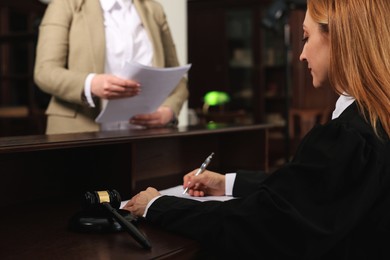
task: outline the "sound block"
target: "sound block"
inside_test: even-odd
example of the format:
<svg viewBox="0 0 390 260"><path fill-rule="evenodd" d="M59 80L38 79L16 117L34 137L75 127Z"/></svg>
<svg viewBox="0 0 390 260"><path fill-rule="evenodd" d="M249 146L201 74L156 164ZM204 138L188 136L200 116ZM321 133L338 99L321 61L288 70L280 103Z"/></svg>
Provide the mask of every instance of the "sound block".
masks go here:
<svg viewBox="0 0 390 260"><path fill-rule="evenodd" d="M83 210L79 212L72 216L69 222L69 229L73 231L80 232L87 232L104 233L119 232L124 230L122 227L115 219L102 209L95 209ZM117 209L117 212L121 215L128 221L132 222L132 224L136 225L136 217L132 215L128 210Z"/></svg>

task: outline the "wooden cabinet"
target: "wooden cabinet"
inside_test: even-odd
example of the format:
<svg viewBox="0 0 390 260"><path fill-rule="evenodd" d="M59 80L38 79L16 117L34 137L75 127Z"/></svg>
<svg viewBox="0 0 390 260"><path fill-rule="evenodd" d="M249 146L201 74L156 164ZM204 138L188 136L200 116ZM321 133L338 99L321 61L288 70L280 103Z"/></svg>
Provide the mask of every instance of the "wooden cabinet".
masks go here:
<svg viewBox="0 0 390 260"><path fill-rule="evenodd" d="M189 75L189 88L190 92L189 107L198 111L203 105L203 96L208 92L214 90L227 92L231 97L230 103L224 107L226 113L232 113L238 110L244 110L246 117L245 122L265 123L273 123L276 127L270 133L270 161L285 161L294 150L296 142L290 143L293 138L289 136L293 127L298 133L301 129L294 116L291 121L290 110L297 108L304 110L333 108L335 96L330 89L313 89L312 80L306 64L298 60L303 46L302 39L302 25L305 13L304 8L290 10L287 21L291 31L288 45L286 45L282 26L282 32L275 32L262 26L262 20L273 1L267 0L188 0L188 59L192 66Z"/></svg>
<svg viewBox="0 0 390 260"><path fill-rule="evenodd" d="M233 1L212 0L208 1L196 0L188 0L188 59L192 66L189 75L189 86L190 92L189 107L198 110L203 106L203 96L210 91L224 91L230 95L231 100L225 108L225 112L243 109L246 113L246 120L251 122L258 121L262 118L262 107L255 105L260 103L260 94L261 77L259 73L261 49L256 47L261 44L261 36L256 23L260 23L260 14L262 1L249 1L245 0Z"/></svg>
<svg viewBox="0 0 390 260"><path fill-rule="evenodd" d="M39 23L46 6L36 0L32 1L14 0L2 0L0 4L0 136L37 134L44 133L45 123L44 109L47 103L48 97L39 90L35 85L33 79L33 72L35 56L35 46L37 38L38 28Z"/></svg>

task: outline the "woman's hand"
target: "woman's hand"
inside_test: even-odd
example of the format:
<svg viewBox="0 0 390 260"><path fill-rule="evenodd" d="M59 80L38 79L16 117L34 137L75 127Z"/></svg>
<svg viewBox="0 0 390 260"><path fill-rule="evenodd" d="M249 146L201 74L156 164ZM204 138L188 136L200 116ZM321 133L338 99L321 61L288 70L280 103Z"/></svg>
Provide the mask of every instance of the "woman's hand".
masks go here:
<svg viewBox="0 0 390 260"><path fill-rule="evenodd" d="M130 123L136 125L138 125L150 128L163 127L167 125L174 117L174 113L173 113L172 109L166 106L161 106L155 112L148 114L140 114L135 116L130 119Z"/></svg>
<svg viewBox="0 0 390 260"><path fill-rule="evenodd" d="M162 195L154 188L150 187L145 190L140 192L127 202L123 209L127 210L131 212L135 215L140 217L144 214L146 207L151 200L160 195Z"/></svg>
<svg viewBox="0 0 390 260"><path fill-rule="evenodd" d="M138 82L132 80L128 80L117 77L113 75L105 74L98 74L93 77L91 84L91 91L93 95L105 99L115 99L131 97L135 96L139 94L141 89Z"/></svg>
<svg viewBox="0 0 390 260"><path fill-rule="evenodd" d="M221 196L225 195L225 176L221 174L207 170L197 176L194 175L198 170L194 170L183 177L183 187L184 189L188 187L188 194L192 196L198 197L207 196Z"/></svg>

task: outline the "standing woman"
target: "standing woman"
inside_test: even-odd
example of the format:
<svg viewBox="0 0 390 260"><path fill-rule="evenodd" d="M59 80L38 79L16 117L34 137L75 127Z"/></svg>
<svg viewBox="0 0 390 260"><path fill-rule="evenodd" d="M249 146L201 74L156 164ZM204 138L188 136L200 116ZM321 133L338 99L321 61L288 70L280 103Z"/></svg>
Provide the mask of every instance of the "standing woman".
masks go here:
<svg viewBox="0 0 390 260"><path fill-rule="evenodd" d="M224 175L209 171L194 177L196 170L184 176L183 188L189 187L189 194L193 196L222 195L232 195L239 198L224 202L214 201L202 202L170 196L161 196L155 188L149 188L134 196L124 207L133 213L168 230L199 240L208 253L219 259L305 259L390 259L390 143L390 21L388 17L390 10L390 0L308 0L306 16L303 24L305 44L300 58L307 63L312 75L314 87L330 87L340 94L332 120L326 124L314 127L303 139L292 161L268 176L261 172L240 172Z"/></svg>
<svg viewBox="0 0 390 260"><path fill-rule="evenodd" d="M47 111L47 134L93 131L130 128L131 124L146 127L160 127L169 126L175 123L183 103L187 100L188 92L184 78L159 108L154 113L136 116L124 122L117 122L113 124L99 125L94 121L101 110L103 101L111 99L133 97L143 90L139 83L130 79L124 79L116 76L122 69L125 62L135 61L144 65L160 67L173 67L179 65L174 44L165 14L160 4L153 0L52 0L48 6L40 26L34 75L35 82L44 91L52 95Z"/></svg>

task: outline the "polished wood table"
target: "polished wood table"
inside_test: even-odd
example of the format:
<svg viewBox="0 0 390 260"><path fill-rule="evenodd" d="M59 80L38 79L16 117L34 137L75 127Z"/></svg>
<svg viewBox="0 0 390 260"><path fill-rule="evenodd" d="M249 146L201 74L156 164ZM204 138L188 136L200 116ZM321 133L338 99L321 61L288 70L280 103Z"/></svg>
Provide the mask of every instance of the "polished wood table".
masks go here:
<svg viewBox="0 0 390 260"><path fill-rule="evenodd" d="M211 152L215 153L214 157L208 168L215 171L230 172L240 168L268 170L268 129L273 126L259 124L257 125L210 125L181 128L169 128L65 134L0 138L0 163L2 186L0 193L4 205L39 199L69 196L78 196L88 190L97 190L116 189L122 195L122 199L129 199L132 195L152 185L158 189L163 189L182 184L182 176L200 165Z"/></svg>
<svg viewBox="0 0 390 260"><path fill-rule="evenodd" d="M127 233L103 234L76 233L67 229L69 218L81 208L78 204L82 195L87 191L116 189L121 194L122 200L130 199L132 195L148 186L163 189L181 184L183 175L198 167L211 152L216 153L208 168L215 171L228 172L238 169L268 169L268 131L272 125L218 125L210 124L205 126L101 132L0 138L1 205L0 224L0 259L191 259L198 250L198 245L193 241L164 231L143 223L139 224L140 230L145 233L154 247L149 251L143 249Z"/></svg>
<svg viewBox="0 0 390 260"><path fill-rule="evenodd" d="M133 260L150 259L194 259L198 253L199 247L195 241L167 232L142 222L137 225L140 231L145 234L153 247L149 250L143 249L127 232L101 233L84 233L72 231L68 229L69 220L79 209L75 203L69 203L54 201L44 203L32 204L16 207L7 207L6 211L2 211L0 215L0 259L4 260L8 259L19 260L34 259L41 260L50 259L62 260L77 259L88 260L129 259Z"/></svg>

